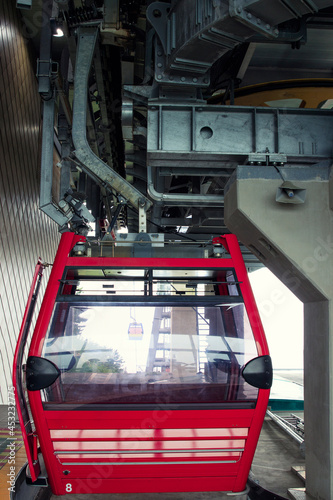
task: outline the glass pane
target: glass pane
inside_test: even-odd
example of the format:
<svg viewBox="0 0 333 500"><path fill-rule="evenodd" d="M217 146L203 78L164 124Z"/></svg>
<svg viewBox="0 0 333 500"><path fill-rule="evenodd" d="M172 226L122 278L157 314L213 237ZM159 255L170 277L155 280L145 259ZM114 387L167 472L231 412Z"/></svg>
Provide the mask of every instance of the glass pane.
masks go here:
<svg viewBox="0 0 333 500"><path fill-rule="evenodd" d="M82 296L83 295L127 295L131 296L150 295L166 295L207 296L224 295L235 296L239 295L237 280L232 270L226 269L221 270L189 269L132 269L112 268L96 269L68 268L66 277L62 282L61 294Z"/></svg>
<svg viewBox="0 0 333 500"><path fill-rule="evenodd" d="M186 306L180 307L146 306L77 305L62 303L56 305L51 326L44 344L42 355L55 363L62 371L60 379L45 392L45 401L60 403L167 404L196 403L199 407L201 403L220 403L228 401L255 401L258 391L246 383L240 374L243 365L258 355L252 332L243 303L214 306Z"/></svg>

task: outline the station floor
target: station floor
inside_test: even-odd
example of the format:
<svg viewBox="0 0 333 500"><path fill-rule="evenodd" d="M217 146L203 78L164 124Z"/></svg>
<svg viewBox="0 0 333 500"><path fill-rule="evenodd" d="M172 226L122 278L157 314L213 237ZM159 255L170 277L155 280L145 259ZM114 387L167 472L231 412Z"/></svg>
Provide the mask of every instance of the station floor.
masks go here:
<svg viewBox="0 0 333 500"><path fill-rule="evenodd" d="M260 486L287 499L293 498L306 499L305 494L295 492L293 497L288 494L289 489L304 488L304 481L292 471L292 466L301 469L305 469L305 460L299 445L281 429L267 416L264 422L251 470L251 478ZM248 495L229 496L221 492L201 492L199 493L119 494L102 494L51 496L51 500L188 500L248 500ZM7 406L0 406L0 500L10 499L8 479L10 468L8 451L8 445L11 441L8 434L7 417ZM15 469L16 475L27 460L19 431L18 432L16 442ZM294 385L302 385L302 380L293 373L281 373L277 376L278 381L287 384L288 379ZM265 493L258 498L265 500ZM281 413L288 416L290 411ZM275 393L279 392L276 384ZM300 412L292 412L297 414L301 416ZM295 389L291 385L292 392Z"/></svg>

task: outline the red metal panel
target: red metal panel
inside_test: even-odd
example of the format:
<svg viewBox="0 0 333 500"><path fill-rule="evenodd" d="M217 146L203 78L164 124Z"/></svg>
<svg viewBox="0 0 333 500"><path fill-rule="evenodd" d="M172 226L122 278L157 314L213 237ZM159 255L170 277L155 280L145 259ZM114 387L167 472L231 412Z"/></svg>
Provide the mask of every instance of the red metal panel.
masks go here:
<svg viewBox="0 0 333 500"><path fill-rule="evenodd" d="M206 478L196 477L186 477L150 478L145 477L130 479L131 478L117 479L108 479L108 468L99 467L97 473L97 478L92 474L84 479L62 479L58 495L63 495L67 493L85 494L112 493L135 493L139 491L146 493L150 492L155 493L170 492L170 483L174 486L174 491L180 492L203 491L232 491L235 480L234 477L210 477Z"/></svg>
<svg viewBox="0 0 333 500"><path fill-rule="evenodd" d="M62 429L50 431L51 438L55 442L61 440L73 441L78 439L82 442L87 440L104 441L109 440L126 442L134 439L137 441L145 440L144 441L163 439L163 441L176 440L188 440L217 439L215 438L227 439L234 438L245 439L248 434L248 428L214 428L204 429L206 428L186 429L126 429L104 429L102 437L100 430L94 429L86 429L66 430Z"/></svg>
<svg viewBox="0 0 333 500"><path fill-rule="evenodd" d="M72 481L78 478L99 477L100 469L104 471L105 477L116 479L126 478L130 480L133 478L144 478L148 481L155 478L166 479L164 478L185 477L200 477L205 482L209 477L213 479L219 477L219 489L224 489L224 481L225 477L233 477L234 483L239 466L238 463L213 463L219 461L218 457L208 463L186 464L171 464L165 465L162 463L130 466L125 463L116 465L107 465L103 459L103 464L73 465L72 460L68 460L71 465L59 465L59 476L63 477L62 471L70 468L70 473L68 476L68 481ZM238 460L239 456L231 456L230 460ZM169 484L169 491L173 485ZM126 488L126 483L122 485ZM75 458L75 462L79 461Z"/></svg>
<svg viewBox="0 0 333 500"><path fill-rule="evenodd" d="M155 433L154 438L160 438L156 443L150 441L150 447L156 446L155 450L161 450L161 445L168 449L175 449L178 441L170 441L175 431L182 440L178 442L178 448L196 446L199 450L204 445L212 450L208 453L187 453L181 456L173 454L168 454L164 457L158 457L159 465L152 465L154 454L127 457L122 454L111 458L106 454L79 454L57 455L58 464L53 465L61 476L64 469L71 469L71 476L92 477L92 469L98 472L100 466L106 472L108 461L112 463L112 477L125 477L129 478L147 477L147 481L152 481L154 477L169 477L168 491L176 491L173 477L201 477L203 482L199 489L202 491L214 489L215 480L207 486L207 477L220 476L218 490L228 489L228 479L224 481L225 476L231 475L236 478L240 465L241 452L215 452L214 448L244 449L245 443L245 438L252 421L245 415L254 414L254 410L198 410L192 411L178 410L171 413L164 422L157 423L153 412L104 412L63 412L46 411L47 425L52 428L67 431L71 427L80 433L80 428L85 432L89 432L87 425L96 431L105 428L119 432L133 432L127 439L141 436L141 440L133 443L136 448L142 449L142 443L147 449L147 439L146 432ZM103 440L88 444L86 440L75 444L76 449L80 447L84 449L110 449L110 442L106 442L110 435L105 436L103 431ZM54 441L54 449L60 449L74 450L72 441L61 443ZM187 461L196 462L232 461L236 463L228 463L172 464L163 462ZM122 443L118 441L114 443L114 447L121 445L119 451L125 450L128 445L126 441ZM128 465L129 461L133 463L147 461L147 466L141 465ZM161 443L162 436L166 433L170 435L169 440ZM128 485L124 483L118 483L118 491L129 491L119 489ZM192 433L201 438L194 442L191 435ZM187 432L188 441L184 443L184 432ZM208 430L210 434L210 440L204 435ZM121 465L115 465L115 458L120 461ZM195 486L191 491L196 491L199 486ZM81 461L82 465L72 465ZM93 465L97 460L101 465ZM224 434L224 439L221 439L220 433ZM129 429L124 428L126 421ZM90 465L83 465L89 461ZM187 428L190 422L191 428Z"/></svg>
<svg viewBox="0 0 333 500"><path fill-rule="evenodd" d="M235 463L239 461L243 450L238 451L237 449L234 451L208 451L204 450L199 452L189 450L182 452L174 452L168 451L161 453L156 451L148 453L131 452L115 453L85 452L66 452L56 451L55 453L57 458L62 465L71 465L102 464L110 464L114 466L124 466L129 467L129 476L136 467L140 465L160 465L159 470L164 472L159 475L164 476L169 475L169 465L176 465L181 467L185 464L189 465L222 463L234 462ZM75 476L71 470L71 478ZM211 470L210 475L215 475ZM194 469L191 475L195 475ZM167 465L167 469L163 466ZM238 466L234 471L238 470Z"/></svg>
<svg viewBox="0 0 333 500"><path fill-rule="evenodd" d="M161 440L147 441L127 441L124 443L120 441L113 443L110 441L85 441L83 446L82 441L55 441L53 446L55 451L63 451L67 450L73 452L82 450L83 453L91 450L96 451L106 451L115 452L123 454L127 451L132 452L136 451L141 452L146 452L158 450L159 453L162 449L164 453L170 453L177 449L186 452L189 450L196 452L205 449L212 451L216 449L221 450L227 449L232 450L236 448L244 448L245 444L245 440L241 439L222 440L218 439L208 441L206 440L198 440L194 439L190 441L177 440L179 441L166 441Z"/></svg>
<svg viewBox="0 0 333 500"><path fill-rule="evenodd" d="M270 390L260 389L256 407L256 413L253 419L252 425L250 426L249 433L245 449L242 458L236 482L235 483L235 491L240 491L244 490L257 444L262 426L268 403Z"/></svg>
<svg viewBox="0 0 333 500"><path fill-rule="evenodd" d="M137 258L128 257L126 258L114 257L93 257L89 258L85 257L71 257L67 259L66 265L68 266L88 268L97 267L101 268L108 267L139 268L164 268L168 269L177 268L189 268L193 269L208 268L213 268L218 269L222 267L230 268L234 267L232 258L225 259L209 258L205 259L193 258Z"/></svg>
<svg viewBox="0 0 333 500"><path fill-rule="evenodd" d="M234 485L240 465L242 452L215 452L215 439L220 449L244 449L245 441L255 410L179 410L170 412L165 421L158 422L154 411L78 411L59 411L46 411L39 413L39 432L43 432L44 450L52 464L52 478L50 482L54 492L63 494L59 487L59 480L63 475L63 470L72 470L68 479L74 485L73 477L93 477L93 469L98 476L100 469L107 471L107 462L111 462L112 477L140 478L146 477L149 483L155 477L168 477L170 481L165 483L166 491L178 491L174 477L199 477L203 480L200 487L195 483L189 491L207 491L214 490L214 484L218 484L217 490L229 490L229 480L223 478L233 476ZM104 436L104 429L123 432L129 430L133 434L127 438L142 437L134 445L139 449L143 443L147 448L147 443L161 451L161 440L165 433L169 434L169 440L162 443L165 448L170 449L170 444L174 450L176 445L188 448L195 445L199 450L204 445L212 450L208 453L188 453L181 456L173 454L158 458L160 464L152 466L154 454L131 457L122 455L110 458L107 454L83 454L89 444L88 448L96 450L96 447L110 448L110 442L105 442L111 436ZM56 430L68 432L75 428L77 432L87 432L91 429L101 433L101 439L92 445L85 440L76 444L76 449L81 446L82 454L54 455L54 451L60 448L74 451L72 440L64 443L54 440L52 445L51 434ZM127 492L128 484L120 481L116 487L118 492ZM147 431L154 434L156 442L148 441L144 435ZM113 446L120 446L122 451L129 445L124 442L116 441ZM148 462L147 466L141 465L130 465L129 462ZM192 433L201 437L196 442L192 439ZM202 463L200 462L212 462L231 461L235 463ZM169 462L190 461L192 465ZM101 491L114 491L106 489L106 485L101 485ZM210 434L210 440L204 435L208 430ZM174 431L178 436L178 442L173 437ZM184 432L187 432L187 441L184 442ZM119 461L121 465L115 465L115 458ZM82 461L82 465L72 465ZM136 487L141 489L141 481ZM224 439L221 439L220 433L224 434ZM219 476L219 482L214 481ZM212 482L207 481L209 476ZM87 462L91 465L83 465ZM50 431L46 428L55 429Z"/></svg>
<svg viewBox="0 0 333 500"><path fill-rule="evenodd" d="M246 428L250 427L255 413L255 409L241 410L189 410L169 410L171 409L164 410L163 409L150 411L47 411L43 412L43 418L46 418L48 429L57 429L61 428L68 429L122 429L126 428L133 429L159 428L168 429L188 429L190 424L190 429L205 428Z"/></svg>
<svg viewBox="0 0 333 500"><path fill-rule="evenodd" d="M120 429L124 427L124 422L123 418L114 418L118 412L42 412L42 409L39 414L38 423L38 434L43 436L42 444L42 451L48 465L50 483L55 493L60 494L59 485L59 480L63 475L63 470L70 468L72 472L71 475L77 474L81 475L89 470L89 477L91 477L91 466L86 466L82 465L83 470L77 466L60 465L60 462L78 461L78 457L73 456L61 457L54 455L54 447L59 449L59 442L55 441L53 447L50 433L48 429L49 425L54 428L68 430L69 427L87 429L87 422L90 423L90 427L99 428L116 428ZM218 422L220 427L229 426L225 432L228 439L221 440L217 432L218 445L226 448L226 446L233 448L238 447L237 444L243 448L245 441L237 432L237 436L232 436L233 430L244 432L243 424L245 423L250 427L252 419L241 417L240 414L253 413L253 410L197 411L193 412L197 414L197 418L192 421L191 416L192 412L181 411L173 411L173 418L169 418L162 425L170 431L177 430L182 426L190 425L196 434L196 430L193 426L194 422L200 425L199 434L205 426L209 430L211 429L212 421L209 414L211 413L217 417L220 413L220 418L212 419L215 424ZM209 477L216 475L223 476L231 473L236 476L241 465L241 461L239 461L239 453L236 457L229 453L219 453L217 458L213 450L209 454L209 459L228 460L236 460L236 465L228 464L210 464L209 469ZM140 434L144 422L149 425L149 423L154 422L153 416L153 412L144 412L146 418L143 419L142 412L135 412L137 416L130 430ZM124 462L128 461L128 457L120 457L122 464L116 473L129 477L140 477L136 468L141 466L132 467L128 470L124 469ZM167 470L158 472L154 471L149 477L154 477L156 474L170 477L176 473L169 471L177 466L168 463ZM97 457L95 456L85 457L84 462L94 463L97 460L105 464L106 459L103 453L102 456ZM184 464L182 464L181 469L177 471L180 475L189 474L188 470L189 466L185 466L187 471L183 470ZM200 443L200 448L203 442L213 449L212 440L207 441L206 439ZM67 449L73 449L72 442L66 442L64 448ZM131 418L131 412L119 412L124 415L127 414L127 421L130 422ZM219 484L218 489L222 490L227 487L225 482ZM174 489L174 483L169 483L169 491L178 491ZM95 418L86 420L87 414L93 414ZM81 447L87 450L86 446L87 442L81 441ZM104 449L109 443L104 444L101 440L98 446L102 445ZM115 469L115 465L112 465L112 477L114 477ZM56 414L63 414L62 418L54 418ZM192 471L193 475L197 476L196 466ZM196 458L207 461L207 455L203 457ZM52 413L52 417L46 422L45 417L51 416ZM105 471L105 466L101 464L96 470L102 467ZM148 457L141 457L137 457L142 461ZM121 445L122 449L126 448L126 443ZM169 447L170 441L163 445ZM224 417L224 413L229 413L228 417ZM155 427L154 432L160 432ZM173 462L178 457L172 457ZM189 439L187 446L192 443ZM195 461L192 456L190 461ZM120 488L120 484L125 485L119 482L118 488ZM157 443L157 449L161 449ZM200 471L202 466L205 464L200 464ZM37 395L39 393L34 393L33 396ZM164 428L161 432L163 436ZM140 413L142 417L138 418ZM148 428L143 430L152 430ZM214 489L212 486L208 489ZM240 418L236 418L239 414ZM175 442L173 442L173 450ZM95 443L93 446L96 449ZM247 478L248 470L246 474Z"/></svg>

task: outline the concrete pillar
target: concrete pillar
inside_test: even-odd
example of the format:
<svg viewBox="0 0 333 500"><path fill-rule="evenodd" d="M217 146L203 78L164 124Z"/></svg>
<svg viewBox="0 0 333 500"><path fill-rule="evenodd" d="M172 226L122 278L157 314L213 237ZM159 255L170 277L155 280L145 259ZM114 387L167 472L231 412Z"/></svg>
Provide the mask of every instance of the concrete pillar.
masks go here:
<svg viewBox="0 0 333 500"><path fill-rule="evenodd" d="M279 168L280 173L274 167L242 166L238 168L226 187L225 198L225 220L228 228L239 237L240 241L253 251L269 269L304 303L304 370L306 457L306 485L307 493L317 500L327 500L333 498L333 336L333 185L331 167L326 163L311 167ZM283 182L280 172L284 178L293 182L296 186L306 190L305 202L298 204L276 202L276 192Z"/></svg>

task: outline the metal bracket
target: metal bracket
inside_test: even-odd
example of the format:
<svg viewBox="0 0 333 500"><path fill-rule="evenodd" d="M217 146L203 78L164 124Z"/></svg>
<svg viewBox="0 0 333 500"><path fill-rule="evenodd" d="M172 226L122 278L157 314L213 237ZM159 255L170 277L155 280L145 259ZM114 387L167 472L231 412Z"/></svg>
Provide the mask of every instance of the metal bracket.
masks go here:
<svg viewBox="0 0 333 500"><path fill-rule="evenodd" d="M229 0L229 13L231 17L233 17L240 22L245 25L269 38L273 39L277 37L279 33L279 31L276 27L272 26L264 19L254 14L249 10L249 6L253 3L253 1L243 0Z"/></svg>
<svg viewBox="0 0 333 500"><path fill-rule="evenodd" d="M146 233L147 229L147 216L145 208L144 200L143 199L143 203L139 203L139 233Z"/></svg>
<svg viewBox="0 0 333 500"><path fill-rule="evenodd" d="M153 92L153 87L148 85L143 86L141 85L124 85L123 87L123 91L124 97L126 97L137 103L142 104L146 106L148 102L148 99L152 98Z"/></svg>
<svg viewBox="0 0 333 500"><path fill-rule="evenodd" d="M162 45L157 41L155 49L155 80L159 83L164 83L182 85L188 85L196 87L208 87L209 83L209 77L210 65L203 63L196 63L193 72L189 73L189 64L194 66L193 61L188 61L184 59L176 59L176 64L171 64L170 69L166 69L167 64L165 54L162 49Z"/></svg>
<svg viewBox="0 0 333 500"><path fill-rule="evenodd" d="M41 77L50 77L51 75L52 60L45 60L37 59L37 66L36 75L38 79Z"/></svg>
<svg viewBox="0 0 333 500"><path fill-rule="evenodd" d="M210 64L190 61L183 59L176 58L174 63L170 65L170 69L166 69L166 56L162 49L162 45L157 41L155 48L155 80L159 83L164 83L200 87L208 87L210 80L209 76L210 72ZM189 72L189 66L193 65L193 71Z"/></svg>
<svg viewBox="0 0 333 500"><path fill-rule="evenodd" d="M69 189L65 194L64 199L59 201L59 205L64 212L71 209L83 222L96 222L94 217L83 203L83 202L75 198L76 197L71 195L75 194Z"/></svg>
<svg viewBox="0 0 333 500"><path fill-rule="evenodd" d="M158 39L155 43L155 80L160 83L206 87L209 85L209 73L211 64L202 62L193 62L195 61L180 58L176 58L167 70L167 59L172 53L176 47L176 14L173 12L170 13L171 5L163 2L153 2L147 9L147 18L157 33Z"/></svg>
<svg viewBox="0 0 333 500"><path fill-rule="evenodd" d="M142 231L141 233L139 233L135 239L134 244L132 248L133 257L146 257L144 258L152 257L152 242L149 234L145 233L143 235Z"/></svg>
<svg viewBox="0 0 333 500"><path fill-rule="evenodd" d="M171 4L162 2L154 2L147 7L146 15L147 19L155 30L158 36L160 41L163 48L164 53L167 54L168 34L168 30L170 22L168 18L168 14L170 10Z"/></svg>
<svg viewBox="0 0 333 500"><path fill-rule="evenodd" d="M283 165L288 162L287 161L287 155L283 154L275 153L277 154L254 153L248 155L247 162L248 164L252 165L256 164L257 165L266 165L264 164L273 165Z"/></svg>

